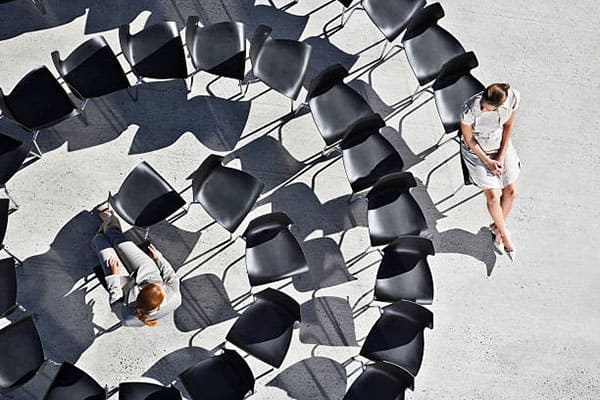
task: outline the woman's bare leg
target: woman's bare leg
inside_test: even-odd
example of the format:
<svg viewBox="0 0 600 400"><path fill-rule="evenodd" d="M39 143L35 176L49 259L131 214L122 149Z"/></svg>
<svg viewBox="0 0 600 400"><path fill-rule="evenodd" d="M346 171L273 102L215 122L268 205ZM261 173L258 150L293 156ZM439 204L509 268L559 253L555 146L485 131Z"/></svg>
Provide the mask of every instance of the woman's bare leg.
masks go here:
<svg viewBox="0 0 600 400"><path fill-rule="evenodd" d="M483 191L486 197L488 210L491 216L495 226L497 234L501 236L505 247L509 250L513 249L512 243L506 229L503 211L500 204L500 189L484 189Z"/></svg>
<svg viewBox="0 0 600 400"><path fill-rule="evenodd" d="M513 183L502 189L502 194L500 204L504 217L505 222L512 209L516 195L516 184Z"/></svg>

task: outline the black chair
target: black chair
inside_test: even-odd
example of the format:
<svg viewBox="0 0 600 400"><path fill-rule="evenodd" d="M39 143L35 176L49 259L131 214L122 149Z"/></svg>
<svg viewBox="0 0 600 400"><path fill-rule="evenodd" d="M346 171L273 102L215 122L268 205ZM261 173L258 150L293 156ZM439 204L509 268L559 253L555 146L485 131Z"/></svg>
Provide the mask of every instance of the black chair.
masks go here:
<svg viewBox="0 0 600 400"><path fill-rule="evenodd" d="M142 382L127 382L119 384L118 393L119 391L119 400L180 400L182 399L181 395L177 389L172 387L166 387L157 384Z"/></svg>
<svg viewBox="0 0 600 400"><path fill-rule="evenodd" d="M129 82L117 58L103 36L97 36L88 40L76 48L65 60L61 60L59 51L53 51L51 54L55 67L74 95L84 102L80 108L84 111L90 99L103 96L121 90L129 88Z"/></svg>
<svg viewBox="0 0 600 400"><path fill-rule="evenodd" d="M409 192L410 188L418 186L411 172L401 172L388 175L378 180L371 190L367 195L368 209L367 215L370 240L372 246L387 244L401 236L408 235L415 235L424 236L428 235L427 225L423 213L418 204Z"/></svg>
<svg viewBox="0 0 600 400"><path fill-rule="evenodd" d="M292 108L293 112L293 102L298 96L308 70L312 49L310 45L296 40L272 39L271 34L272 28L266 25L258 25L251 42L250 53L253 75L265 83L269 87L291 99Z"/></svg>
<svg viewBox="0 0 600 400"><path fill-rule="evenodd" d="M184 206L185 202L178 193L160 174L144 161L136 166L124 180L119 190L115 195L109 194L109 204L128 224L146 229L146 239L149 227L165 219Z"/></svg>
<svg viewBox="0 0 600 400"><path fill-rule="evenodd" d="M188 78L186 59L179 31L175 22L165 21L146 27L135 35L131 35L129 25L122 25L119 29L119 38L122 51L137 78L137 84L143 82L144 78L163 79L184 79Z"/></svg>
<svg viewBox="0 0 600 400"><path fill-rule="evenodd" d="M360 351L360 355L372 361L385 361L396 365L408 371L411 375L416 376L421 366L424 349L424 337L423 332L425 328L433 329L433 313L424 307L408 301L399 301L383 308L382 314L371 329Z"/></svg>
<svg viewBox="0 0 600 400"><path fill-rule="evenodd" d="M0 394L5 394L24 385L32 379L45 364L44 354L41 341L32 316L27 316L1 329L0 330Z"/></svg>
<svg viewBox="0 0 600 400"><path fill-rule="evenodd" d="M42 0L30 0L30 1L42 14L46 14L46 10ZM8 3L13 1L15 0L0 0L0 4L4 3Z"/></svg>
<svg viewBox="0 0 600 400"><path fill-rule="evenodd" d="M230 350L224 350L222 354L206 359L183 372L179 377L185 388L192 400L242 400L249 392L253 391L255 380L251 370L248 365L244 360L236 351Z"/></svg>
<svg viewBox="0 0 600 400"><path fill-rule="evenodd" d="M0 259L0 318L3 318L10 314L20 307L17 301L17 281L15 264L15 260L12 258Z"/></svg>
<svg viewBox="0 0 600 400"><path fill-rule="evenodd" d="M45 395L42 400L105 400L107 397L107 390L101 386L89 375L77 367L67 362L63 362L60 367Z"/></svg>
<svg viewBox="0 0 600 400"><path fill-rule="evenodd" d="M347 130L356 122L362 118L372 114L373 110L362 96L349 86L342 81L349 74L344 66L338 63L331 66L320 72L312 81L308 90L307 101L314 121L327 147L339 142L344 136Z"/></svg>
<svg viewBox="0 0 600 400"><path fill-rule="evenodd" d="M14 203L16 208L20 207L11 196L7 187L8 182L17 172L19 170L30 153L31 149L31 144L23 142L0 133L0 185L4 190L9 199Z"/></svg>
<svg viewBox="0 0 600 400"><path fill-rule="evenodd" d="M344 400L404 400L406 389L414 390L414 377L403 369L389 363L383 362L377 362L377 363L366 365L364 371L357 378L347 392L343 399Z"/></svg>
<svg viewBox="0 0 600 400"><path fill-rule="evenodd" d="M402 171L404 164L399 154L394 148L378 131L386 125L380 114L372 114L359 120L349 128L339 146L342 153L345 172L354 194L367 189L375 184L377 180L389 174Z"/></svg>
<svg viewBox="0 0 600 400"><path fill-rule="evenodd" d="M308 272L309 268L304 254L298 242L288 228L294 223L285 213L277 212L258 217L250 222L246 230L242 236L246 242L246 249L245 254L247 271L251 287L272 282Z"/></svg>
<svg viewBox="0 0 600 400"><path fill-rule="evenodd" d="M0 251L4 250L8 255L15 259L18 263L22 264L22 261L13 255L5 244L4 242L8 226L8 222L10 210L10 199L0 199Z"/></svg>
<svg viewBox="0 0 600 400"><path fill-rule="evenodd" d="M62 87L46 67L41 67L30 72L18 82L10 94L4 95L0 88L0 104L1 118L5 116L14 121L25 129L33 133L33 143L40 158L42 154L36 141L40 130L57 124L62 121L74 116L81 116L80 112Z"/></svg>
<svg viewBox="0 0 600 400"><path fill-rule="evenodd" d="M438 20L444 17L444 11L442 7L439 3L434 3L418 12L410 21L402 40L402 44L405 50L408 61L417 79L420 87L435 80L444 64L455 57L465 53L465 49L455 37L437 24Z"/></svg>
<svg viewBox="0 0 600 400"><path fill-rule="evenodd" d="M213 219L231 233L236 230L246 216L250 212L264 188L264 183L246 172L223 166L223 157L211 154L190 177L192 179L193 203L199 203Z"/></svg>
<svg viewBox="0 0 600 400"><path fill-rule="evenodd" d="M351 5L352 0L337 0L342 4L344 8L342 12L340 28L343 27L355 11L361 10L365 11L375 25L387 39L384 43L380 58L384 56L387 45L395 40L407 27L412 17L416 15L426 4L426 0L361 0L360 5L353 5L348 16L344 21L345 10Z"/></svg>
<svg viewBox="0 0 600 400"><path fill-rule="evenodd" d="M260 360L276 368L280 367L289 348L294 324L301 319L299 304L289 296L274 289L268 288L255 295L255 302L246 309L236 321L228 333L226 340Z"/></svg>
<svg viewBox="0 0 600 400"><path fill-rule="evenodd" d="M199 17L195 16L190 16L187 21L186 28L186 43L195 71L192 75L192 80L190 84L190 91L193 84L193 76L201 70L221 77L233 78L239 80L241 92L241 83L245 77L246 47L244 24L240 22L222 22L202 27L198 27Z"/></svg>
<svg viewBox="0 0 600 400"><path fill-rule="evenodd" d="M434 290L432 274L426 256L435 254L433 244L429 239L418 236L404 236L395 240L383 249L383 256L377 274L374 292L374 300L388 302L395 302L401 300L408 300L420 304L431 304L433 300Z"/></svg>

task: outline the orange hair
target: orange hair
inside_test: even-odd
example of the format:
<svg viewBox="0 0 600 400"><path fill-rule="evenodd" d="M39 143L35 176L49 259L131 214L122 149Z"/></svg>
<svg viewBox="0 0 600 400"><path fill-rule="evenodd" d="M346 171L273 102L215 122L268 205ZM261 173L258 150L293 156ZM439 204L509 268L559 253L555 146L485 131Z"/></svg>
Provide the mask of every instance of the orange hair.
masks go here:
<svg viewBox="0 0 600 400"><path fill-rule="evenodd" d="M158 307L164 299L164 293L161 289L160 284L154 283L148 283L139 293L137 297L134 313L138 319L139 319L145 324L153 327L158 324L158 320L149 319L147 314Z"/></svg>

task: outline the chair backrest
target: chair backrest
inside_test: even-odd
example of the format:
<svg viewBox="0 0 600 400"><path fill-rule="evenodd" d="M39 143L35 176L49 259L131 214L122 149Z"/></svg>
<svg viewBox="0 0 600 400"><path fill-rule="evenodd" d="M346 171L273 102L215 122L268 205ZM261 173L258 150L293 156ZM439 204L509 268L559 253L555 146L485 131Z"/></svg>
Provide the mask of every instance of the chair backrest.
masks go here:
<svg viewBox="0 0 600 400"><path fill-rule="evenodd" d="M0 250L3 246L8 224L8 220L10 208L10 200L5 198L0 199Z"/></svg>
<svg viewBox="0 0 600 400"><path fill-rule="evenodd" d="M84 371L74 365L67 362L63 362L60 367L45 395L43 400L85 399L88 400L105 400L107 396L106 390L92 377Z"/></svg>
<svg viewBox="0 0 600 400"><path fill-rule="evenodd" d="M0 318L2 318L16 309L17 305L17 279L16 275L15 262L14 258L10 257L10 258L0 260Z"/></svg>
<svg viewBox="0 0 600 400"><path fill-rule="evenodd" d="M392 253L395 252L410 252L417 253L424 256L429 255L434 255L435 252L433 244L431 240L420 236L407 235L396 239L383 249L384 254L388 252Z"/></svg>
<svg viewBox="0 0 600 400"><path fill-rule="evenodd" d="M17 172L29 154L31 147L31 143L25 143L21 141L0 133L0 187L4 186Z"/></svg>
<svg viewBox="0 0 600 400"><path fill-rule="evenodd" d="M404 400L406 389L414 390L414 377L404 369L386 362L375 362L377 363L367 365L363 371L354 382L342 400L361 400L370 399L393 400Z"/></svg>
<svg viewBox="0 0 600 400"><path fill-rule="evenodd" d="M167 387L156 384L144 382L125 382L119 384L119 400L182 400L181 395L177 389L173 387Z"/></svg>
<svg viewBox="0 0 600 400"><path fill-rule="evenodd" d="M337 84L343 83L343 79L349 74L346 68L339 62L328 67L322 71L312 80L307 93L307 99L315 97L328 91L332 87Z"/></svg>
<svg viewBox="0 0 600 400"><path fill-rule="evenodd" d="M38 130L61 121L72 114L76 108L67 94L48 69L44 66L31 71L21 79L9 94L4 96L4 103L2 110L7 116L26 128L30 130Z"/></svg>
<svg viewBox="0 0 600 400"><path fill-rule="evenodd" d="M401 172L397 173L393 173L379 179L372 189L367 195L367 200L381 192L389 190L400 193L401 192L408 192L411 187L416 187L417 183L413 175L409 172Z"/></svg>
<svg viewBox="0 0 600 400"><path fill-rule="evenodd" d="M215 154L211 154L206 158L198 168L198 169L191 174L188 179L192 178L192 188L194 194L201 190L202 185L206 182L207 179L214 170L222 166L222 164L224 157Z"/></svg>
<svg viewBox="0 0 600 400"><path fill-rule="evenodd" d="M34 377L40 368L44 365L45 360L41 341L32 316L27 316L9 325L0 330L0 394L5 393L15 389L24 384Z"/></svg>
<svg viewBox="0 0 600 400"><path fill-rule="evenodd" d="M290 314L294 321L300 321L301 317L300 306L297 301L281 291L270 288L268 288L256 294L255 297L258 300L264 300L276 305L280 307Z"/></svg>
<svg viewBox="0 0 600 400"><path fill-rule="evenodd" d="M260 235L262 232L287 228L289 225L293 224L292 220L283 212L276 212L260 216L252 220L248 225L245 231L242 235L243 238L247 239L253 236Z"/></svg>
<svg viewBox="0 0 600 400"><path fill-rule="evenodd" d="M272 40L271 35L272 29L269 25L260 24L256 29L251 40L250 49L249 53L251 61L254 66L258 58L263 46L268 40Z"/></svg>
<svg viewBox="0 0 600 400"><path fill-rule="evenodd" d="M419 35L432 26L436 24L438 20L444 17L445 13L440 3L434 3L424 8L414 15L407 26L406 31L402 39L403 42Z"/></svg>
<svg viewBox="0 0 600 400"><path fill-rule="evenodd" d="M362 118L349 127L340 143L342 150L350 148L364 141L368 137L375 133L379 133L379 130L386 126L385 122L379 114L373 114Z"/></svg>

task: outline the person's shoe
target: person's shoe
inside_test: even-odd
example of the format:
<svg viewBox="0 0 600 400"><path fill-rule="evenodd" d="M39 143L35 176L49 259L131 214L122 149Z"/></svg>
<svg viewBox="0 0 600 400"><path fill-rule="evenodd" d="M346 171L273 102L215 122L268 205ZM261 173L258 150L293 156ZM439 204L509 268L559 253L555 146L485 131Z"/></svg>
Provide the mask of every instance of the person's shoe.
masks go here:
<svg viewBox="0 0 600 400"><path fill-rule="evenodd" d="M516 254L515 250L514 245L512 245L509 247L508 248L505 244L504 246L504 250L507 255L512 262L514 262L516 258ZM510 237L510 233L507 229L506 233L509 235L509 242L511 242Z"/></svg>
<svg viewBox="0 0 600 400"><path fill-rule="evenodd" d="M491 225L490 226L490 231L492 239L492 244L493 242L494 247L499 254L503 254L503 249L504 249L501 235L496 231L495 226L492 228L493 224Z"/></svg>

